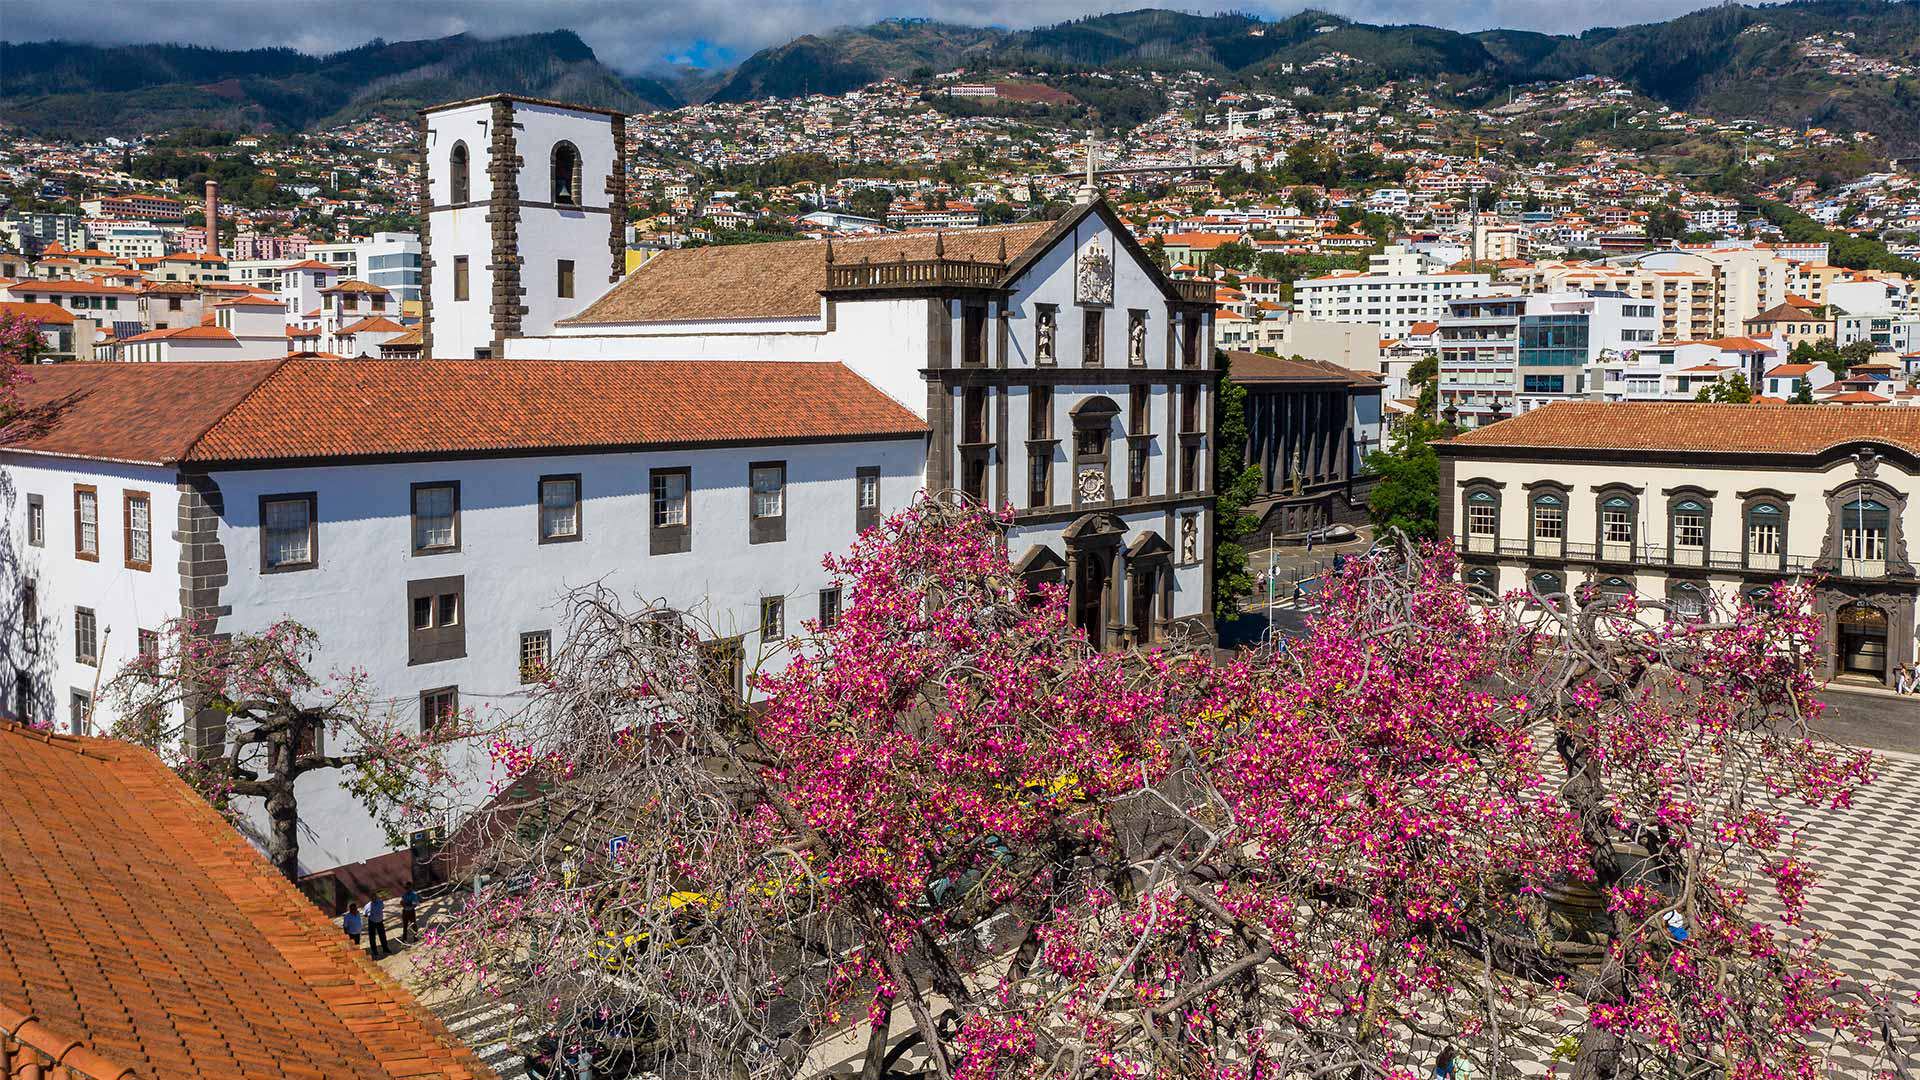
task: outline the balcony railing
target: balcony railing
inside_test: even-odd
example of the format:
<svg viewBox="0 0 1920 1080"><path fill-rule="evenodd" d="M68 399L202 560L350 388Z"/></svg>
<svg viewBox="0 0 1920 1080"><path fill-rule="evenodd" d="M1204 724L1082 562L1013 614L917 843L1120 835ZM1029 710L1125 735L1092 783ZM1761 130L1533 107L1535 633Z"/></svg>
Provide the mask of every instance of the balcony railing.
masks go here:
<svg viewBox="0 0 1920 1080"><path fill-rule="evenodd" d="M1796 574L1814 572L1816 559L1809 556L1751 554L1739 551L1720 551L1694 547L1620 543L1586 543L1539 539L1530 542L1525 538L1500 538L1474 533L1458 540L1455 547L1461 554L1522 558L1554 559L1580 563L1613 564L1678 569L1701 569ZM1883 560L1841 560L1830 572L1837 576L1860 578L1885 578L1888 564Z"/></svg>
<svg viewBox="0 0 1920 1080"><path fill-rule="evenodd" d="M1192 280L1176 280L1171 283L1182 301L1194 303L1214 303L1216 296L1216 286L1213 282Z"/></svg>
<svg viewBox="0 0 1920 1080"><path fill-rule="evenodd" d="M827 265L827 290L836 290L942 287L992 287L998 285L1005 272L1005 266L999 263L938 258L910 260L904 259L833 264Z"/></svg>

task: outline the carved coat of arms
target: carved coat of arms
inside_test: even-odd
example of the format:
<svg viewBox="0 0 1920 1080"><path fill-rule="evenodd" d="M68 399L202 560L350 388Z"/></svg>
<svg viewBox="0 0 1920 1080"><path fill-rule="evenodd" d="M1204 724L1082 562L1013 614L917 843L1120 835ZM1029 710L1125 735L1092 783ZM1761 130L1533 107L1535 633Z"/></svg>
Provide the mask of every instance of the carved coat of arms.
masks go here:
<svg viewBox="0 0 1920 1080"><path fill-rule="evenodd" d="M1097 238L1081 253L1077 261L1075 285L1076 303L1088 305L1109 305L1113 302L1114 288L1114 266L1112 257L1101 247Z"/></svg>
<svg viewBox="0 0 1920 1080"><path fill-rule="evenodd" d="M1097 469L1085 469L1078 474L1077 481L1078 492L1082 502L1093 502L1104 501L1109 498L1107 479L1104 471Z"/></svg>

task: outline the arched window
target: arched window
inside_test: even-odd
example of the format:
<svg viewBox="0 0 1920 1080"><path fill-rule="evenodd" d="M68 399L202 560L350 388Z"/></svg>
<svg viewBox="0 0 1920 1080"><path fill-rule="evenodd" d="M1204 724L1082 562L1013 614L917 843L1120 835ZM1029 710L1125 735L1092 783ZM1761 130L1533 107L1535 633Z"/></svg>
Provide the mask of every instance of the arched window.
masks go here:
<svg viewBox="0 0 1920 1080"><path fill-rule="evenodd" d="M1531 533L1532 553L1537 556L1559 557L1563 554L1566 535L1567 513L1567 501L1563 492L1543 491L1532 496Z"/></svg>
<svg viewBox="0 0 1920 1080"><path fill-rule="evenodd" d="M449 160L450 192L449 201L453 204L463 204L471 201L470 155L464 141L456 141L450 151Z"/></svg>
<svg viewBox="0 0 1920 1080"><path fill-rule="evenodd" d="M1591 603L1601 599L1616 600L1634 595L1636 590L1633 579L1618 575L1609 575L1592 581L1582 586L1580 591L1583 603Z"/></svg>
<svg viewBox="0 0 1920 1080"><path fill-rule="evenodd" d="M1772 502L1755 502L1746 508L1744 560L1746 566L1753 569L1772 570L1783 569L1786 513L1782 506Z"/></svg>
<svg viewBox="0 0 1920 1080"><path fill-rule="evenodd" d="M1562 574L1549 571L1540 571L1532 574L1528 579L1528 585L1531 591L1542 597L1545 603L1557 606L1562 602L1551 598L1565 593L1565 580Z"/></svg>
<svg viewBox="0 0 1920 1080"><path fill-rule="evenodd" d="M1498 493L1489 487L1469 488L1465 497L1467 551L1479 553L1493 553L1496 549L1500 506Z"/></svg>
<svg viewBox="0 0 1920 1080"><path fill-rule="evenodd" d="M552 202L557 205L580 206L581 178L580 156L576 147L570 142L562 141L554 145L551 158Z"/></svg>
<svg viewBox="0 0 1920 1080"><path fill-rule="evenodd" d="M1669 601L1673 605L1672 612L1674 617L1688 621L1699 621L1706 617L1710 599L1709 591L1699 583L1691 581L1673 581L1669 588Z"/></svg>
<svg viewBox="0 0 1920 1080"><path fill-rule="evenodd" d="M1637 535L1637 501L1632 495L1624 493L1603 493L1599 501L1598 512L1600 556L1610 561L1630 562L1633 558L1633 550Z"/></svg>
<svg viewBox="0 0 1920 1080"><path fill-rule="evenodd" d="M1888 550L1890 515L1887 504L1862 494L1839 507L1842 562L1841 572L1849 576L1880 577L1885 575Z"/></svg>
<svg viewBox="0 0 1920 1080"><path fill-rule="evenodd" d="M1492 567L1476 565L1465 567L1462 575L1471 599L1481 602L1492 602L1498 599L1498 570Z"/></svg>
<svg viewBox="0 0 1920 1080"><path fill-rule="evenodd" d="M1763 609L1772 609L1774 605L1773 586L1761 585L1747 587L1742 595L1745 602L1756 608Z"/></svg>
<svg viewBox="0 0 1920 1080"><path fill-rule="evenodd" d="M1670 559L1675 565L1692 566L1705 566L1709 532L1709 508L1703 497L1693 494L1682 494L1669 503L1669 527Z"/></svg>

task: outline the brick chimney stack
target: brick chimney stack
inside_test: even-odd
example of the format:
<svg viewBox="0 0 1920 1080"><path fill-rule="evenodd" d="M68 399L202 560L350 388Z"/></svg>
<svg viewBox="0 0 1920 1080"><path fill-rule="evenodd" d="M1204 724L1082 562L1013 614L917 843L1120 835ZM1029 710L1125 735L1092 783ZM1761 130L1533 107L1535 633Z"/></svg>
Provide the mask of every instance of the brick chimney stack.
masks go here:
<svg viewBox="0 0 1920 1080"><path fill-rule="evenodd" d="M215 257L219 256L217 208L218 182L210 179L206 182L205 197L205 221L206 235L204 253L209 256Z"/></svg>

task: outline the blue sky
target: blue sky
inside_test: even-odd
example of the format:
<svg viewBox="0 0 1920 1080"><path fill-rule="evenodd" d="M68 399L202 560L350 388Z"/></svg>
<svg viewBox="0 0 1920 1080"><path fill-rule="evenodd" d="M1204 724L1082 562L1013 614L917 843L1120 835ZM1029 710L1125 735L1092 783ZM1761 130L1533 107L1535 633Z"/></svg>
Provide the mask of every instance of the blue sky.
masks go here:
<svg viewBox="0 0 1920 1080"><path fill-rule="evenodd" d="M900 16L927 17L965 24L1028 27L1100 12L1152 6L1152 0L1105 4L1074 0L769 0L478 0L108 0L103 6L67 0L5 0L0 36L15 41L61 38L98 43L166 41L232 48L286 46L315 54L351 47L375 36L399 41L467 32L488 36L564 28L576 31L610 67L631 74L679 64L705 67L730 64L757 49L804 34ZM1309 6L1371 23L1415 22L1466 30L1500 27L1571 33L1594 27L1662 20L1709 4L1703 0L1325 0L1310 4L1251 0L1169 0L1164 6L1186 11L1242 10L1283 17Z"/></svg>

